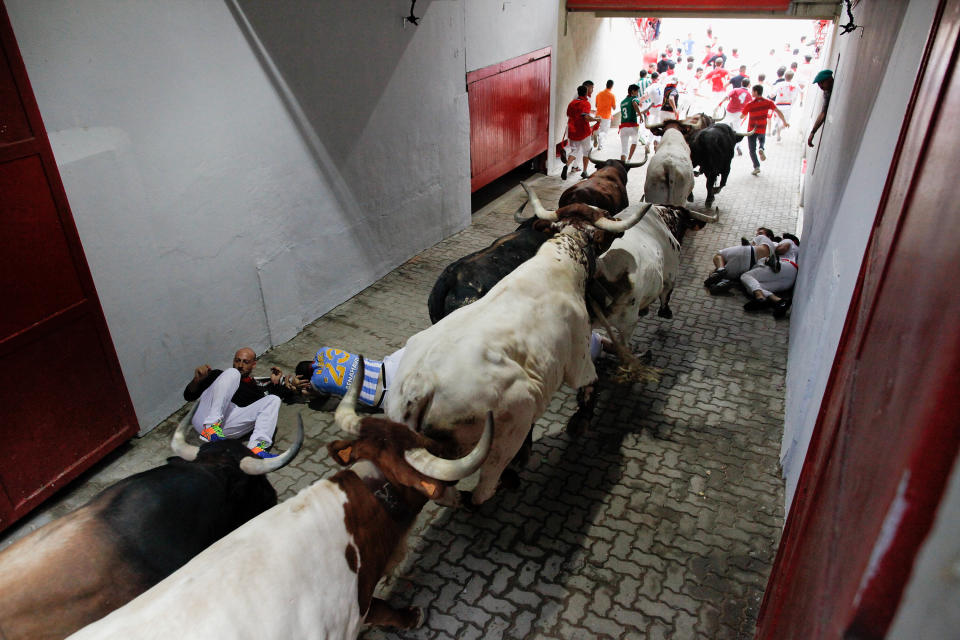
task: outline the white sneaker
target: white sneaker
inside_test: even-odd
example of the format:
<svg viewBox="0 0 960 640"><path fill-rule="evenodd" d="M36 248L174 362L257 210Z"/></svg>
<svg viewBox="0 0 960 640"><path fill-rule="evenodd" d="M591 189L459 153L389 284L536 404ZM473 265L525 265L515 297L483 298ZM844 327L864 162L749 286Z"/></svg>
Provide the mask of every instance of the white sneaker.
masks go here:
<svg viewBox="0 0 960 640"><path fill-rule="evenodd" d="M763 149L759 149L758 152L759 157L761 161L765 161L766 158L765 153Z"/></svg>
<svg viewBox="0 0 960 640"><path fill-rule="evenodd" d="M752 173L752 175L756 176L760 174L760 170L759 168L755 168L751 173Z"/></svg>

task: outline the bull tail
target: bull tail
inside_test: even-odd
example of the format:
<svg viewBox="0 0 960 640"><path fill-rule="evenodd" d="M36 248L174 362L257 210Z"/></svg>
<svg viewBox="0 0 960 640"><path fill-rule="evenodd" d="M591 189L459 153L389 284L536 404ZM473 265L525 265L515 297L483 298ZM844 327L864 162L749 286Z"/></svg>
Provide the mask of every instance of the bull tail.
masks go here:
<svg viewBox="0 0 960 640"><path fill-rule="evenodd" d="M435 323L447 315L446 300L449 292L456 283L457 279L456 274L456 270L452 268L457 263L453 263L444 270L436 282L428 298L428 310L431 323Z"/></svg>

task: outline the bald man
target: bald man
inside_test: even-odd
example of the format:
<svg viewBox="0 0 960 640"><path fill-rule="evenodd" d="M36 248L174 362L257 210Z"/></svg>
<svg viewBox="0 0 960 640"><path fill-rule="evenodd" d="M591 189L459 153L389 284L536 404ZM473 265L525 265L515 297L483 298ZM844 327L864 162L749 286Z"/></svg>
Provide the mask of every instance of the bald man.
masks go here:
<svg viewBox="0 0 960 640"><path fill-rule="evenodd" d="M251 348L245 347L238 350L234 356L232 368L225 370L212 370L208 363L196 368L193 379L185 388L183 395L186 401L199 400L198 407L193 417L193 425L203 441L210 442L226 438L240 438L251 432L247 447L260 458L270 458L276 455L267 452L273 442L281 400L296 393L284 382L282 370L272 367L269 382L259 382L251 376L257 362L256 354Z"/></svg>

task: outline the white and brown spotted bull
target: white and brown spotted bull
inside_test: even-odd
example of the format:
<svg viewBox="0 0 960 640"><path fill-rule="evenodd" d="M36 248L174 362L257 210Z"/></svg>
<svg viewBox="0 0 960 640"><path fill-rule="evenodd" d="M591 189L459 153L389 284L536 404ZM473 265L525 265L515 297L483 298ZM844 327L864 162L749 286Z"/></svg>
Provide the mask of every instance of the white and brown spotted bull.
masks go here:
<svg viewBox="0 0 960 640"><path fill-rule="evenodd" d="M256 517L206 550L164 581L117 611L70 637L88 640L254 638L261 640L355 639L364 624L410 629L422 624L422 612L416 608L394 608L372 594L379 580L404 553L406 535L427 500L440 497L445 483L416 471L411 461L434 468L451 481L473 474L487 456L493 436L493 418L488 414L475 448L459 460L440 459L435 456L450 449L383 417L358 417L355 408L360 383L358 379L341 402L336 413L337 424L357 437L328 444L328 451L336 462L349 467L326 479L319 480L290 499Z"/></svg>
<svg viewBox="0 0 960 640"><path fill-rule="evenodd" d="M641 220L649 205L630 207L625 220L612 220L600 209L579 202L548 212L530 188L524 185L536 216L552 221L556 232L533 256L500 281L481 299L456 311L409 339L385 405L386 415L439 442L451 443L458 454L470 450L479 437L488 411L493 411L498 429L491 452L481 469L479 481L469 501L478 506L494 494L502 473L528 439L533 423L542 415L555 392L563 382L576 389L592 384L597 376L589 351L591 329L585 301L585 287L595 265L595 256L607 249L614 238ZM445 495L444 504L459 504L464 497L452 489ZM432 468L417 468L426 475L436 477Z"/></svg>
<svg viewBox="0 0 960 640"><path fill-rule="evenodd" d="M279 469L291 461L304 441L302 423L294 446L275 458L259 459L237 440L222 440L197 447L186 443L183 436L189 430L192 412L182 419L173 438L172 448L180 457L170 458L165 465L132 476L110 486L77 510L40 528L0 553L0 638L7 640L42 640L62 638L118 608L161 581L219 539L277 503L276 492L263 474Z"/></svg>

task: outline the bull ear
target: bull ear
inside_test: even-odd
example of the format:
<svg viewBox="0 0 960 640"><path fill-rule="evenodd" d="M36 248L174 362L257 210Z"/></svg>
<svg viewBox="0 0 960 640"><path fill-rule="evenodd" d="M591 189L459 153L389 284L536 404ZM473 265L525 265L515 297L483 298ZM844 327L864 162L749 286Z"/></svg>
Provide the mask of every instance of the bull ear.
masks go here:
<svg viewBox="0 0 960 640"><path fill-rule="evenodd" d="M355 445L355 441L349 440L338 440L327 444L328 452L335 461L342 466L347 466L356 461Z"/></svg>

